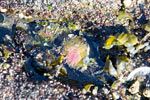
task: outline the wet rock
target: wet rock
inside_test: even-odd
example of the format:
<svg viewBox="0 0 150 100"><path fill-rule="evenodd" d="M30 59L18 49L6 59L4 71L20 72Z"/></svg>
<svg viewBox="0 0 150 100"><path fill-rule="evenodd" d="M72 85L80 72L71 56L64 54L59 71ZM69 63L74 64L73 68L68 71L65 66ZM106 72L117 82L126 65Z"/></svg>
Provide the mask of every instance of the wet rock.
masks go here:
<svg viewBox="0 0 150 100"><path fill-rule="evenodd" d="M3 23L4 19L4 18L3 14L0 14L0 23Z"/></svg>

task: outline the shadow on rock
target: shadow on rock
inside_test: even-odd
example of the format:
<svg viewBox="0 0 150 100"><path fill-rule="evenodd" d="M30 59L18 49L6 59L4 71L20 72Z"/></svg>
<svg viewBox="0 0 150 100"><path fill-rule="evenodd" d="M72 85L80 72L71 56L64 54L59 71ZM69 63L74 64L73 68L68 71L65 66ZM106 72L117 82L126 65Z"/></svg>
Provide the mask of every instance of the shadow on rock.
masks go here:
<svg viewBox="0 0 150 100"><path fill-rule="evenodd" d="M10 31L8 28L2 27L0 25L0 42L3 42L6 34L9 35Z"/></svg>

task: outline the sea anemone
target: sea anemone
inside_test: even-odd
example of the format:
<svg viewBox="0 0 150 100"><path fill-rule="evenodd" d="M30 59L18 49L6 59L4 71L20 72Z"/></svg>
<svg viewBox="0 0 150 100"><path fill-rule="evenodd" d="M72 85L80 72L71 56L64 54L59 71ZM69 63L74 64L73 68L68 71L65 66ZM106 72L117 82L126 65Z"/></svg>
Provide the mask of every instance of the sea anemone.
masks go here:
<svg viewBox="0 0 150 100"><path fill-rule="evenodd" d="M66 61L68 64L74 66L72 65L77 65L77 63L81 60L80 49L75 47L70 47L68 53L66 57Z"/></svg>
<svg viewBox="0 0 150 100"><path fill-rule="evenodd" d="M82 61L87 55L88 57L89 52L89 48L88 45L87 45L85 40L78 36L73 36L73 38L68 40L69 41L64 41L64 45L63 52L62 52L65 57L66 62L68 65L78 69L78 68L82 67L81 64L82 66Z"/></svg>

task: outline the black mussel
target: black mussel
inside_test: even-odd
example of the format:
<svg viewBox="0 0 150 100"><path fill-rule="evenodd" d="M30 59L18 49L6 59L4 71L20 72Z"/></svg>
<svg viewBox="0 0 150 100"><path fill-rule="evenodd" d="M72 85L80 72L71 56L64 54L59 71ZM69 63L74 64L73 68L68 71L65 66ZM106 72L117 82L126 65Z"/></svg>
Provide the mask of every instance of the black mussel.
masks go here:
<svg viewBox="0 0 150 100"><path fill-rule="evenodd" d="M3 23L4 19L4 18L3 14L0 14L0 23Z"/></svg>

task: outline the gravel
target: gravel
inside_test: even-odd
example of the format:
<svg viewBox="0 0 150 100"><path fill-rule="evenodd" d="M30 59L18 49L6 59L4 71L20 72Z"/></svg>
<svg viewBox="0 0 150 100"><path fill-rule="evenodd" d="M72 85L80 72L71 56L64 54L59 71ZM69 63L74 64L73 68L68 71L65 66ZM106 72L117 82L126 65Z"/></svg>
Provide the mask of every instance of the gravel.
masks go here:
<svg viewBox="0 0 150 100"><path fill-rule="evenodd" d="M34 23L42 18L48 20L51 18L57 20L62 20L64 15L71 21L75 22L84 27L90 37L91 33L94 37L99 37L98 43L94 42L96 46L99 45L100 54L102 59L104 60L107 54L114 55L120 55L120 51L118 54L118 51L110 52L107 51L102 48L105 40L111 34L119 33L125 30L121 27L125 27L129 25L129 23L119 26L119 22L116 20L119 10L123 7L122 0L0 0L0 35L1 33L0 40L0 100L26 100L30 99L35 100L33 99L40 100L102 100L104 96L112 98L112 95L110 95L112 91L107 88L104 88L104 94L106 95L102 95L103 92L100 90L102 93L99 93L95 96L91 94L83 94L82 89L77 87L73 84L66 84L67 82L60 81L58 78L52 77L54 78L49 78L41 76L32 77L30 74L34 74L31 69L29 73L24 69L25 62L31 57L31 53L40 49L36 48L27 54L26 51L27 43L31 43L33 39L30 42L30 37L29 40L24 39L30 35L24 34L27 32L22 33L16 32L18 33L15 38L16 44L10 40L10 44L3 44L3 41L9 40L10 34L15 20L20 18L22 20L16 26L20 26L36 37L37 35L43 28L43 27ZM139 2L135 2L129 8L125 8L126 12L131 14L134 19L135 29L143 27L146 22L150 19L150 5L146 5L142 0L136 0ZM135 56L134 63L138 62L139 63L138 67L141 63L150 66L149 59L149 52L145 53L145 52ZM139 32L136 29L137 34L135 35L143 34L138 37L141 39L144 32ZM27 15L31 15L32 19L26 19ZM33 20L37 15L40 19ZM140 60L139 56L141 56L145 59ZM8 8L6 12L2 13L5 11L5 7ZM112 78L111 83L116 79ZM35 40L35 44L40 42ZM93 74L90 70L88 73ZM88 66L96 66L92 64ZM66 25L66 22L61 24ZM22 13L24 16L18 14ZM51 8L51 11L47 10ZM69 75L75 75L72 73ZM148 2L150 0L145 0ZM25 43L24 41L29 41ZM109 82L107 84L111 85ZM56 24L53 25L56 27ZM8 38L5 36L8 35ZM12 44L12 46L9 45Z"/></svg>

